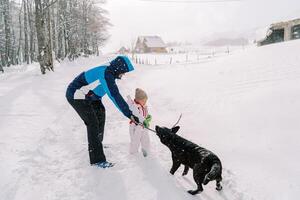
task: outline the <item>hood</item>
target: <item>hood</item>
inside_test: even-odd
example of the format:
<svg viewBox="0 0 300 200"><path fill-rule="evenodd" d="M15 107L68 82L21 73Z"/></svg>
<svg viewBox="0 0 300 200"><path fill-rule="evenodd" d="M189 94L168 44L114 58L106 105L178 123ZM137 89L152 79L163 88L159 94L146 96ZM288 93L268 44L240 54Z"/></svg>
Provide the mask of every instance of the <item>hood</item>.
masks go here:
<svg viewBox="0 0 300 200"><path fill-rule="evenodd" d="M134 68L131 62L127 56L119 56L117 57L111 61L109 66L106 68L113 74L115 78L119 78L118 77L120 74L129 72L134 70Z"/></svg>

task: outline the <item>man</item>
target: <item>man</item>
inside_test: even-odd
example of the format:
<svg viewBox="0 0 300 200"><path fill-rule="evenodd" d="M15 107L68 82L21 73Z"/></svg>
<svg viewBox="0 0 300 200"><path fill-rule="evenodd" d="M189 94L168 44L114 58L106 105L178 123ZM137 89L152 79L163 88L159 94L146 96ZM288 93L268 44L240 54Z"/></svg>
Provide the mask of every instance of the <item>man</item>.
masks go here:
<svg viewBox="0 0 300 200"><path fill-rule="evenodd" d="M106 93L118 109L128 118L132 120L136 123L139 123L138 118L132 114L126 102L121 95L115 82L115 79L120 79L126 73L134 70L133 66L128 57L124 56L119 56L111 61L109 65L105 66L105 65L96 67L89 70L78 75L69 85L66 92L66 97L71 106L72 106L84 122L87 127L89 156L91 165L95 165L102 168L113 167L112 163L106 161L102 143L103 139L105 120L105 108L103 105L101 99ZM85 93L80 89L85 86L94 86L94 88ZM82 93L84 94L83 98L77 97Z"/></svg>

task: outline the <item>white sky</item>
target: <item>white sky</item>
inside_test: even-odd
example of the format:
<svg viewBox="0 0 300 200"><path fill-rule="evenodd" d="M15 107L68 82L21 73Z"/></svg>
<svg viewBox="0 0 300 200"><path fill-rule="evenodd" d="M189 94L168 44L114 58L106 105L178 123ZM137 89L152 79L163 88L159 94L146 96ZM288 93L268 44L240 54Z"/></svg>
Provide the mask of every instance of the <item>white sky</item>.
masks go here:
<svg viewBox="0 0 300 200"><path fill-rule="evenodd" d="M138 35L158 35L162 37L164 41L181 41L198 42L206 38L218 37L222 35L237 34L244 33L257 28L266 26L271 23L289 19L300 18L300 0L244 0L232 2L220 3L191 3L161 2L156 2L136 0L107 0L107 4L104 7L108 10L110 21L113 25L110 30L111 37L103 51L110 51L119 49L122 46L130 47L131 41L135 40ZM190 1L202 1L200 0L187 0ZM183 0L172 0L175 1L185 1Z"/></svg>

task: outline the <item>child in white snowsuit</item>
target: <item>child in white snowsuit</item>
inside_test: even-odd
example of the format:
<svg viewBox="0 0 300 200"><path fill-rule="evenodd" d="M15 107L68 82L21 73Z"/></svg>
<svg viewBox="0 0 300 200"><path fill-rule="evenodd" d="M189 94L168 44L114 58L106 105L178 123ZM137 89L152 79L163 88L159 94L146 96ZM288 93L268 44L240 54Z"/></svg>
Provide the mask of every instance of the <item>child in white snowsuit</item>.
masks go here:
<svg viewBox="0 0 300 200"><path fill-rule="evenodd" d="M133 121L130 121L129 129L130 137L130 146L129 150L131 154L134 154L138 152L140 146L141 144L141 149L144 156L145 158L148 154L150 149L150 141L147 129L145 128L148 128L152 117L148 113L148 109L146 104L148 98L146 93L141 89L137 88L135 92L135 98L133 101L129 95L127 104L128 102L129 107L133 114L139 118L139 121L143 123L143 125L144 126L135 124Z"/></svg>

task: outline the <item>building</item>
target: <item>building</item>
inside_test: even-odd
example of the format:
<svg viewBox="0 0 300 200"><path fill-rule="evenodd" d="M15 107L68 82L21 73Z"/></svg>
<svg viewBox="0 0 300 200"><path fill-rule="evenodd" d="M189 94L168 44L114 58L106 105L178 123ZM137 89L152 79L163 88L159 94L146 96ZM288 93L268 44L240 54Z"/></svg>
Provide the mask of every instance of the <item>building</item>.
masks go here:
<svg viewBox="0 0 300 200"><path fill-rule="evenodd" d="M120 54L125 54L130 53L130 50L126 48L124 46L122 47L118 50L119 55Z"/></svg>
<svg viewBox="0 0 300 200"><path fill-rule="evenodd" d="M142 36L138 37L135 47L135 52L138 53L167 53L167 46L159 36Z"/></svg>
<svg viewBox="0 0 300 200"><path fill-rule="evenodd" d="M285 21L287 22L282 22L271 24L266 37L262 40L258 41L258 46L260 46L274 43L292 40L296 39L300 39L300 19L294 19L296 20Z"/></svg>

